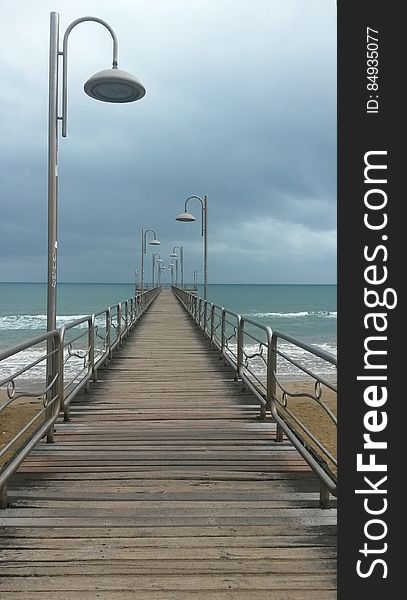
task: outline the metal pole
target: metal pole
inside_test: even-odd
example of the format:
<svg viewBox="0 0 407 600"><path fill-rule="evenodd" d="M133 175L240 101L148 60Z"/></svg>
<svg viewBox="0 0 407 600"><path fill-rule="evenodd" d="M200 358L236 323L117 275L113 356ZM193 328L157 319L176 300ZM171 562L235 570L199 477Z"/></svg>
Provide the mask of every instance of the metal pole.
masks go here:
<svg viewBox="0 0 407 600"><path fill-rule="evenodd" d="M208 202L206 194L204 197L203 211L204 227L204 299L207 300L207 287L208 283L207 264L208 235L207 225L208 223Z"/></svg>
<svg viewBox="0 0 407 600"><path fill-rule="evenodd" d="M152 288L154 288L154 284L155 268L155 253L153 253L152 256Z"/></svg>
<svg viewBox="0 0 407 600"><path fill-rule="evenodd" d="M47 296L47 331L56 329L57 253L57 208L58 186L58 169L57 165L58 137L58 55L59 33L59 14L53 11L50 16L50 42L49 65L49 102L48 125L48 273Z"/></svg>
<svg viewBox="0 0 407 600"><path fill-rule="evenodd" d="M184 288L184 270L183 253L183 246L181 246L180 258L181 260L181 288Z"/></svg>
<svg viewBox="0 0 407 600"><path fill-rule="evenodd" d="M48 263L47 286L47 331L56 330L57 294L57 216L58 194L58 168L57 163L58 155L58 63L59 41L59 14L53 11L50 16L49 77L48 130ZM57 370L57 356L51 354L54 348L54 339L49 338L47 343L46 381L48 386L53 379ZM54 397L55 385L47 392L47 403ZM54 426L47 433L47 442L52 444Z"/></svg>
<svg viewBox="0 0 407 600"><path fill-rule="evenodd" d="M141 229L141 293L143 293L144 289L144 231L145 230Z"/></svg>
<svg viewBox="0 0 407 600"><path fill-rule="evenodd" d="M175 284L177 288L178 286L178 257L176 258L175 269L175 274L176 272L175 279Z"/></svg>

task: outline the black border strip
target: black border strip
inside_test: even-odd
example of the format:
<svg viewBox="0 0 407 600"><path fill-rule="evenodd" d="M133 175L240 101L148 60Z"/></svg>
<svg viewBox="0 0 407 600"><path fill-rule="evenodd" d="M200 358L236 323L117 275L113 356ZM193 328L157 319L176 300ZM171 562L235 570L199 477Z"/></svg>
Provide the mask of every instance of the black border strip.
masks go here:
<svg viewBox="0 0 407 600"><path fill-rule="evenodd" d="M403 214L407 200L404 188L403 139L407 130L405 121L406 107L402 106L406 28L402 15L403 3L390 0L338 0L338 314L339 436L338 597L343 600L383 598L383 593L394 592L388 598L403 596L405 508L404 492L406 449L405 444L405 384L403 380L405 333L407 329L403 317L403 300L401 289L406 269L402 264L406 255ZM373 448L364 447L367 433L374 444ZM380 466L368 471L369 461ZM362 465L357 470L357 454ZM382 316L366 316L374 312ZM367 41L367 27L371 35Z"/></svg>

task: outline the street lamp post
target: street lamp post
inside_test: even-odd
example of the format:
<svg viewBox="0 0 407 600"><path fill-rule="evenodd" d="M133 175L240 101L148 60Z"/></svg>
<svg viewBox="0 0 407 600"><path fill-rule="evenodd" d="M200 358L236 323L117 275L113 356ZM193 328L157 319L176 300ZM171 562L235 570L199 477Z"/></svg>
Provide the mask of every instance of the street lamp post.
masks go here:
<svg viewBox="0 0 407 600"><path fill-rule="evenodd" d="M163 261L162 259L158 259L157 261L158 265L157 274L157 286L160 287L161 283L161 273L163 266Z"/></svg>
<svg viewBox="0 0 407 600"><path fill-rule="evenodd" d="M144 256L146 253L146 237L147 233L152 233L154 237L149 243L151 245L160 245L160 241L157 239L156 232L151 229L144 231L142 228L141 233L141 292L145 291L144 290Z"/></svg>
<svg viewBox="0 0 407 600"><path fill-rule="evenodd" d="M174 257L178 258L178 254L174 252L178 249L180 254L179 255L180 261L181 281L181 288L185 287L184 286L184 271L183 250L183 246L174 246L173 251L170 255L170 257Z"/></svg>
<svg viewBox="0 0 407 600"><path fill-rule="evenodd" d="M185 205L184 213L179 214L176 218L176 220L184 222L189 222L197 220L193 215L187 212L187 204L190 199L196 199L200 201L202 206L202 236L204 240L204 299L207 300L207 283L208 279L207 274L207 259L208 237L207 224L208 226L208 200L206 194L203 199L198 196L194 195L187 198Z"/></svg>
<svg viewBox="0 0 407 600"><path fill-rule="evenodd" d="M58 136L59 132L58 121L62 121L62 137L67 137L67 94L68 38L73 28L80 23L89 21L98 23L106 28L112 37L113 45L113 55L112 68L103 70L90 77L84 85L84 90L86 94L95 99L106 102L115 103L122 103L131 102L141 99L145 94L145 87L131 74L118 68L118 43L116 35L108 23L98 18L89 16L80 18L73 21L66 30L63 38L62 51L60 49L59 13L51 12L50 17L49 75L48 96L48 251L47 292L47 331L56 330L57 301L57 286L58 184ZM46 369L47 395L52 398L52 388L56 381L57 374L56 359L52 352L52 340L47 341L47 351L48 355ZM62 57L62 90L59 89L60 78L60 57ZM62 115L59 114L59 103L60 91L62 100ZM53 441L53 432L49 431L47 441Z"/></svg>
<svg viewBox="0 0 407 600"><path fill-rule="evenodd" d="M49 82L48 133L48 267L47 300L47 331L56 330L57 278L57 223L58 177L57 157L58 149L58 121L62 120L62 136L67 137L67 86L68 42L69 34L75 26L83 22L92 21L101 24L110 32L113 42L113 61L112 68L101 71L92 76L84 85L84 91L92 98L107 102L116 103L132 102L141 99L145 94L145 88L134 76L118 68L118 42L114 32L108 23L96 17L82 17L72 22L66 30L63 39L63 50L59 51L59 14L53 11L50 16ZM62 116L59 115L58 105L59 91L59 57L62 57ZM48 384L50 372L48 363L47 370L47 378Z"/></svg>
<svg viewBox="0 0 407 600"><path fill-rule="evenodd" d="M158 256L157 263L161 260L160 255L159 253L153 253L152 256L152 287L154 287L155 275L155 267L156 261L155 257Z"/></svg>

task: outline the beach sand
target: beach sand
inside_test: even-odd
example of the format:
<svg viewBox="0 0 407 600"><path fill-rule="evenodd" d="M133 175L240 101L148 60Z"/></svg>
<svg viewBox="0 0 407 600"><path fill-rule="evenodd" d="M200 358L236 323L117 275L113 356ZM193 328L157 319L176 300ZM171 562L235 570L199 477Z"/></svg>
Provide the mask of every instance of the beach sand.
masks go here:
<svg viewBox="0 0 407 600"><path fill-rule="evenodd" d="M332 455L336 458L337 454L337 427L331 418L317 402L311 398L303 397L296 398L288 397L287 402L287 407L292 414L325 446ZM322 460L326 461L326 466L336 477L337 471L335 464L321 453L321 451L308 435L299 427L288 413L279 405L278 410L281 415L295 431L299 433L306 442ZM289 393L306 393L315 394L314 385L313 381L282 380L281 385ZM333 391L325 386L321 386L321 399L329 408L336 417L337 415L337 394ZM277 397L282 400L282 392L278 387Z"/></svg>
<svg viewBox="0 0 407 600"><path fill-rule="evenodd" d="M25 397L21 397L13 402L0 413L0 450L5 447L8 442L43 408L43 402L41 398ZM34 431L38 429L43 420L43 416L28 428L28 429L3 456L0 457L0 468L9 460L24 443L24 441L32 435ZM4 388L0 390L0 406L8 400L7 392Z"/></svg>
<svg viewBox="0 0 407 600"><path fill-rule="evenodd" d="M335 458L337 453L337 432L335 424L315 400L306 397L294 398L289 397L288 402L288 408L327 448ZM42 399L27 397L23 397L11 403L0 415L0 449L5 446L20 429L26 425L43 406ZM311 381L285 380L280 383L290 393L314 393L314 387ZM304 433L281 406L278 411L296 432L297 430L317 454L321 454L314 442ZM5 455L0 458L0 468L41 423L39 419ZM322 391L322 398L336 416L337 406L336 393L323 386ZM6 390L0 388L0 407L7 399ZM327 466L332 473L336 475L336 466L328 459ZM282 391L278 389L278 398L282 398Z"/></svg>

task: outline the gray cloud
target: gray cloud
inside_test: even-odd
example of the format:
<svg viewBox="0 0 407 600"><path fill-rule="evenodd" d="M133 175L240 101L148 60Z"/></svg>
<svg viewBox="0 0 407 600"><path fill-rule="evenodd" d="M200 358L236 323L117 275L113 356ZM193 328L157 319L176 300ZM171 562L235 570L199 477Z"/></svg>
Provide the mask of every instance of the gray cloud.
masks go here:
<svg viewBox="0 0 407 600"><path fill-rule="evenodd" d="M83 83L92 72L108 67L112 56L109 34L96 24L84 24L72 32L69 45L69 100L68 139L60 139L59 275L60 281L133 281L134 269L140 265L140 228L155 228L163 244L159 250L165 258L174 245L184 244L187 273L202 266L202 244L199 223L184 225L173 220L189 194L209 195L210 277L212 282L334 282L336 275L336 7L333 0L255 0L249 3L238 0L122 0L114 4L106 1L16 0L12 3L1 2L4 47L9 50L2 53L0 75L1 128L0 153L1 177L0 280L46 280L47 159L47 79L49 11L61 12L61 32L75 18L89 13L107 20L119 36L120 66L134 73L145 85L148 93L142 101L128 105L113 105L96 102L82 93ZM190 207L199 217L199 204Z"/></svg>

